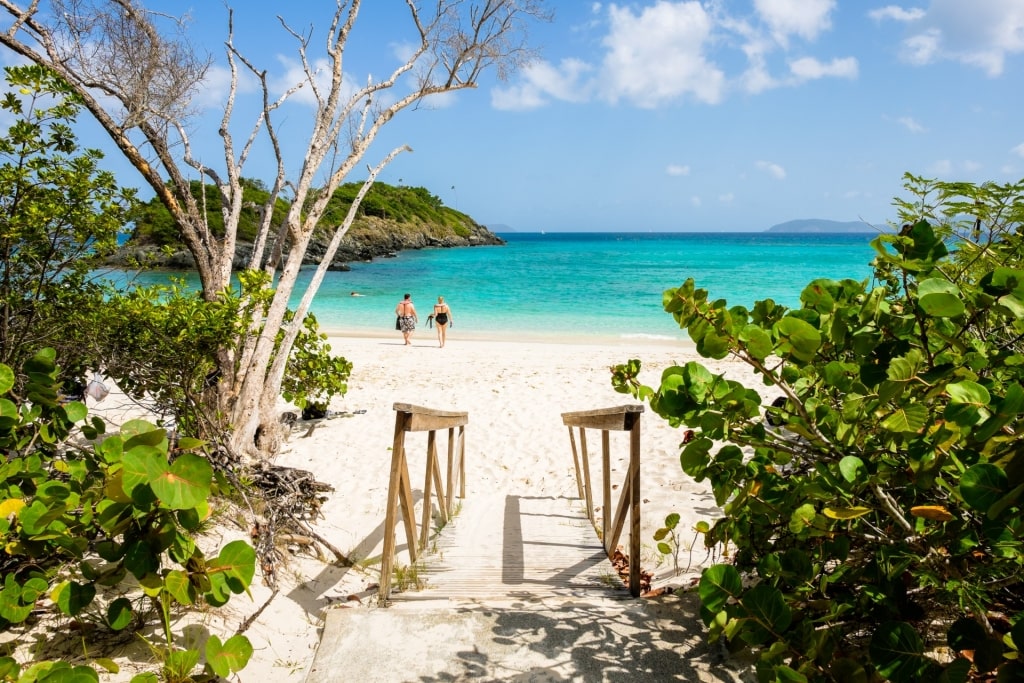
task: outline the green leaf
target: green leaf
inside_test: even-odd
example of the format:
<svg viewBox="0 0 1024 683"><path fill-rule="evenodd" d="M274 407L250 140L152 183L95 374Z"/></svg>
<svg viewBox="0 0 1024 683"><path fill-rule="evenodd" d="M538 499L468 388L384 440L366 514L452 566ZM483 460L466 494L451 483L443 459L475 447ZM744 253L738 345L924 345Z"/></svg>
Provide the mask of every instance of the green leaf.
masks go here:
<svg viewBox="0 0 1024 683"><path fill-rule="evenodd" d="M740 602L751 616L768 632L778 635L789 629L792 619L792 613L782 593L777 588L764 584L759 584L746 592Z"/></svg>
<svg viewBox="0 0 1024 683"><path fill-rule="evenodd" d="M986 388L975 382L967 380L963 381L947 384L946 389L951 402L971 404L979 406L988 406L991 400L991 396Z"/></svg>
<svg viewBox="0 0 1024 683"><path fill-rule="evenodd" d="M6 365L0 363L0 394L6 394L13 388L15 380L15 373Z"/></svg>
<svg viewBox="0 0 1024 683"><path fill-rule="evenodd" d="M915 629L909 624L902 622L886 622L879 626L872 637L869 647L870 660L882 677L896 683L910 683L920 681L922 672L928 667L928 661L924 654L923 642Z"/></svg>
<svg viewBox="0 0 1024 683"><path fill-rule="evenodd" d="M900 407L881 422L881 427L891 432L906 433L918 433L923 429L928 419L928 410L926 406L919 404L911 404Z"/></svg>
<svg viewBox="0 0 1024 683"><path fill-rule="evenodd" d="M96 593L95 585L91 583L85 584L69 581L65 581L58 585L51 593L51 597L63 613L69 616L75 616L92 603Z"/></svg>
<svg viewBox="0 0 1024 683"><path fill-rule="evenodd" d="M210 494L210 485L214 470L207 459L188 452L175 460L171 467L162 472L150 482L151 488L163 507L178 510L194 508L205 500Z"/></svg>
<svg viewBox="0 0 1024 683"><path fill-rule="evenodd" d="M839 463L839 469L840 473L847 482L852 483L858 481L861 477L866 475L866 468L862 459L856 456L849 455L843 457Z"/></svg>
<svg viewBox="0 0 1024 683"><path fill-rule="evenodd" d="M921 282L918 289L918 302L921 309L925 314L931 317L949 318L962 315L966 311L962 298L962 294L957 286L946 280L939 278L931 278Z"/></svg>
<svg viewBox="0 0 1024 683"><path fill-rule="evenodd" d="M1008 486L1008 480L1005 472L997 466L989 463L979 463L968 468L960 477L959 491L964 500L971 508L984 513L993 505L999 502L1007 492Z"/></svg>
<svg viewBox="0 0 1024 683"><path fill-rule="evenodd" d="M222 678L227 678L231 673L240 671L247 665L253 653L251 642L243 635L239 634L233 636L222 644L219 638L213 634L208 640L206 646L206 660L215 673Z"/></svg>
<svg viewBox="0 0 1024 683"><path fill-rule="evenodd" d="M739 573L735 567L728 565L713 565L702 572L698 587L698 592L703 606L711 612L717 612L724 608L729 600L738 596L742 590L742 581Z"/></svg>
<svg viewBox="0 0 1024 683"><path fill-rule="evenodd" d="M819 331L805 321L788 314L774 326L779 340L778 351L779 355L786 355L803 362L810 362L821 345L821 337Z"/></svg>
<svg viewBox="0 0 1024 683"><path fill-rule="evenodd" d="M65 414L70 422L74 423L85 419L88 413L87 407L81 402L74 401L64 405Z"/></svg>
<svg viewBox="0 0 1024 683"><path fill-rule="evenodd" d="M127 627L131 622L133 613L131 601L128 598L120 597L111 602L107 609L107 620L108 624L112 630L119 631Z"/></svg>
<svg viewBox="0 0 1024 683"><path fill-rule="evenodd" d="M208 574L218 574L226 580L231 591L236 594L245 591L250 584L255 573L255 552L251 546L243 541L233 541L224 547L217 558L210 561L207 568Z"/></svg>
<svg viewBox="0 0 1024 683"><path fill-rule="evenodd" d="M792 514L789 523L789 529L795 534L800 534L814 527L817 519L817 514L812 504L803 504L796 509Z"/></svg>
<svg viewBox="0 0 1024 683"><path fill-rule="evenodd" d="M191 605L194 601L188 575L184 572L179 570L172 570L164 577L164 581L167 592L179 603L183 605Z"/></svg>
<svg viewBox="0 0 1024 683"><path fill-rule="evenodd" d="M122 458L123 465L122 476L122 486L127 495L132 495L137 486L149 484L166 473L168 466L164 453L154 446L137 445L130 449L126 450Z"/></svg>
<svg viewBox="0 0 1024 683"><path fill-rule="evenodd" d="M764 360L773 353L773 344L770 335L763 329L756 325L750 324L743 327L739 334L739 339L745 343L748 353L757 360Z"/></svg>

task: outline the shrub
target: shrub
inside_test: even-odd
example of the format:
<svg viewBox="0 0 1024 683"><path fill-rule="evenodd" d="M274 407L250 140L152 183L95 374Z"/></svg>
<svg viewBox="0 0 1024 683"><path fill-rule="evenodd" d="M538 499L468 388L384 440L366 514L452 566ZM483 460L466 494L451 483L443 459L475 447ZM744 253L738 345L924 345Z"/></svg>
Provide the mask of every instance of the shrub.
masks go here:
<svg viewBox="0 0 1024 683"><path fill-rule="evenodd" d="M143 421L128 422L119 434L104 435L105 424L97 418L89 418L84 404L58 402L59 372L52 349L38 353L22 368L27 380L24 400L8 397L15 380L13 370L0 364L0 529L5 551L0 561L0 631L16 628L41 611L62 615L82 625L99 624L112 631L143 627L150 615L156 615L164 639L151 646L160 659L160 679L171 681L211 680L243 669L253 652L249 640L239 634L223 642L213 635L201 650L175 646L171 615L174 605L224 605L232 595L247 591L255 572L255 552L244 540L227 543L216 556L208 557L198 547L195 536L211 512L209 500L218 487L200 441L182 438L172 451L165 431ZM93 667L40 660L24 668L12 656L0 657L0 679L20 681L98 681ZM107 602L99 598L112 587L122 594L134 587L138 602L123 596ZM156 673L138 675L135 681L156 681ZM93 441L80 446L72 437L77 433ZM112 661L98 658L93 663L114 670Z"/></svg>
<svg viewBox="0 0 1024 683"><path fill-rule="evenodd" d="M941 676L952 682L998 671L1000 681L1024 674L1017 656L1024 643L1021 590L1024 538L1024 433L1018 421L1024 409L1024 252L1019 235L1023 185L1000 187L925 182L911 176L907 186L920 201L899 204L909 220L897 234L876 237L875 283L816 279L802 291L800 309L789 310L766 298L749 309L713 299L690 280L664 294L664 307L688 332L701 356L720 359L732 354L751 368L775 402L765 408L761 393L691 362L665 370L658 388L639 384L637 359L615 368L615 389L649 402L653 410L672 424L692 428L697 437L681 448L681 469L699 481L708 480L724 515L702 527L708 547L730 548L731 559L704 570L700 583L701 613L711 639L756 652L761 681L914 681ZM944 644L953 655L946 662L930 655ZM976 211L965 224L963 207Z"/></svg>

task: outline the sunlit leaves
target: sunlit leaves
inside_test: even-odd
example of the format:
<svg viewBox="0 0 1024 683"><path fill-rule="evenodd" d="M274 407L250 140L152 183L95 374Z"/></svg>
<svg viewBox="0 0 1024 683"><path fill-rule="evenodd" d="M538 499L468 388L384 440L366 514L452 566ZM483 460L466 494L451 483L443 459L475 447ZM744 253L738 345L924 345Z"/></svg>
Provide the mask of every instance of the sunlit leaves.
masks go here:
<svg viewBox="0 0 1024 683"><path fill-rule="evenodd" d="M929 417L928 408L920 403L901 406L889 414L880 424L882 428L890 432L905 433L916 433L923 429Z"/></svg>
<svg viewBox="0 0 1024 683"><path fill-rule="evenodd" d="M777 352L782 355L786 355L797 361L808 362L812 359L821 345L821 336L817 329L801 319L791 316L786 316L775 325L774 330L778 338Z"/></svg>
<svg viewBox="0 0 1024 683"><path fill-rule="evenodd" d="M931 278L920 283L918 291L918 302L923 312L928 316L949 318L961 315L966 311L959 288L949 281L939 278Z"/></svg>

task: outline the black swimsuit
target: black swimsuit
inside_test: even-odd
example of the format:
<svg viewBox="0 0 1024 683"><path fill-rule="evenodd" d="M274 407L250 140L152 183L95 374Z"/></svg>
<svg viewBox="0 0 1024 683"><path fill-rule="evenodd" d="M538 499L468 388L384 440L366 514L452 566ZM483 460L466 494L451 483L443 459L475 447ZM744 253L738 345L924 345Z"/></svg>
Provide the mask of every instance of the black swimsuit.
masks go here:
<svg viewBox="0 0 1024 683"><path fill-rule="evenodd" d="M443 325L448 323L448 314L444 312L435 314L435 322L439 324Z"/></svg>

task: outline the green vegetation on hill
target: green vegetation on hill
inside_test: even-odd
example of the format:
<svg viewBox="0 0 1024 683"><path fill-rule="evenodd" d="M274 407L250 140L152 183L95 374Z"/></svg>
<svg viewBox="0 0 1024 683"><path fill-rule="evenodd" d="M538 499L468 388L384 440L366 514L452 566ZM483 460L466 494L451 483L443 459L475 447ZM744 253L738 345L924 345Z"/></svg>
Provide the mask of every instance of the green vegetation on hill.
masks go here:
<svg viewBox="0 0 1024 683"><path fill-rule="evenodd" d="M371 221L361 220L368 218L379 218L391 224L401 232L402 226L420 229L426 226L435 238L439 239L450 236L469 238L477 224L468 215L443 205L441 199L423 187L393 186L378 182L371 187L360 206L352 231L359 234ZM157 197L137 206L130 216L134 224L132 239L137 245L176 246L180 244L177 229L169 213ZM243 179L245 205L239 225L239 240L251 242L255 239L258 222L256 207L265 203L269 195L266 186L259 180ZM342 223L362 184L361 182L344 183L336 192L321 222L321 229L326 230ZM205 188L205 203L208 219L215 234L223 235L223 220L219 208L220 204L216 187L208 184ZM273 222L279 225L290 206L286 200L278 199L275 206ZM200 200L201 184L193 181L191 188L193 196Z"/></svg>

